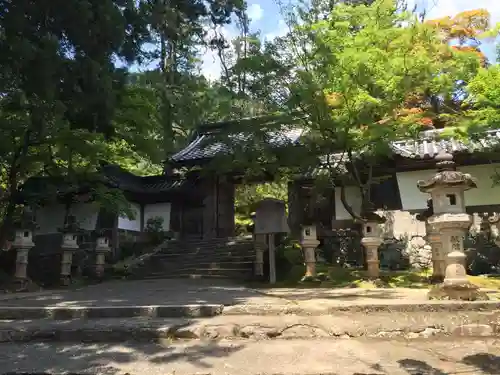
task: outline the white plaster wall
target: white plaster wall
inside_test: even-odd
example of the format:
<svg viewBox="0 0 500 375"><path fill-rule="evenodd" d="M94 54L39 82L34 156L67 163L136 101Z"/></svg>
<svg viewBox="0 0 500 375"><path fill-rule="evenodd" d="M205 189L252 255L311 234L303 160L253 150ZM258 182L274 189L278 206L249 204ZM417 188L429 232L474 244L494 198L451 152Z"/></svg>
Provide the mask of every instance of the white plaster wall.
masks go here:
<svg viewBox="0 0 500 375"><path fill-rule="evenodd" d="M361 195L359 189L356 187L346 187L346 199L349 204L353 209L355 213L360 213L361 207ZM335 187L335 220L351 220L352 218L343 205L340 197L341 195L341 188Z"/></svg>
<svg viewBox="0 0 500 375"><path fill-rule="evenodd" d="M499 169L500 173L500 164L488 164L486 165L470 166L460 167L459 170L470 174L477 179L478 188L469 190L465 192L465 202L466 206L490 205L495 204L500 204L500 185L493 186L493 182L492 177L495 172L495 169Z"/></svg>
<svg viewBox="0 0 500 375"><path fill-rule="evenodd" d="M459 167L458 170L470 174L477 179L478 188L469 190L465 194L465 202L466 206L471 206L500 204L500 186L494 186L491 177L495 172L495 168L500 168L500 164L488 164L483 165ZM417 171L397 173L397 177L403 206L403 210L408 210L425 209L427 200L429 195L420 192L416 185L417 181L430 178L435 172L434 170L429 170L425 171Z"/></svg>
<svg viewBox="0 0 500 375"><path fill-rule="evenodd" d="M118 229L141 232L140 221L140 205L136 203L130 203L130 208L134 214L134 219L130 219L126 216L120 216L118 219Z"/></svg>
<svg viewBox="0 0 500 375"><path fill-rule="evenodd" d="M158 216L162 217L164 220L163 224L163 228L166 232L170 229L170 225L171 203L158 203L156 204L152 204L144 206L144 225L146 225L148 219Z"/></svg>
<svg viewBox="0 0 500 375"><path fill-rule="evenodd" d="M400 193L403 210L412 210L427 209L427 200L431 195L423 193L417 188L417 181L421 180L425 180L431 177L436 172L433 170L428 170L424 171L401 172L396 174Z"/></svg>
<svg viewBox="0 0 500 375"><path fill-rule="evenodd" d="M63 227L64 222L65 206L62 204L53 204L37 209L36 214L36 220L39 227L37 230L37 234L44 234L57 233L59 229ZM98 207L91 203L81 203L72 205L72 211L75 216L77 221L82 229L89 230L95 229L98 215Z"/></svg>

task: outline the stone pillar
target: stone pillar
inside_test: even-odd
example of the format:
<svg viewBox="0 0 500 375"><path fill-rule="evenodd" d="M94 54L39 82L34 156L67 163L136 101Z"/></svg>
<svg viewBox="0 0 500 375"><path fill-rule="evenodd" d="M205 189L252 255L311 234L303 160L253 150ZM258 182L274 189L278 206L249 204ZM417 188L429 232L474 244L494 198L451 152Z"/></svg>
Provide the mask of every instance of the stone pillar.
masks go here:
<svg viewBox="0 0 500 375"><path fill-rule="evenodd" d="M386 220L370 210L366 210L364 214L362 214L364 220L363 225L363 235L361 242L365 249L368 277L372 279L376 279L379 277L380 273L378 253L378 249L383 242L383 224Z"/></svg>
<svg viewBox="0 0 500 375"><path fill-rule="evenodd" d="M440 232L435 227L429 223L429 218L434 215L432 199L427 199L427 210L417 216L417 220L425 222L426 239L431 248L433 271L431 278L431 282L435 283L439 283L443 282L445 276L446 262L446 253L442 245Z"/></svg>
<svg viewBox="0 0 500 375"><path fill-rule="evenodd" d="M69 232L63 234L62 252L61 273L61 284L67 286L71 283L71 270L73 255L73 253L79 249L77 242L77 234Z"/></svg>
<svg viewBox="0 0 500 375"><path fill-rule="evenodd" d="M431 225L427 223L426 226L426 234L427 240L431 248L432 252L432 256L433 272L431 278L433 282L441 282L444 280L446 267L446 260L447 254L442 244L441 238L441 234Z"/></svg>
<svg viewBox="0 0 500 375"><path fill-rule="evenodd" d="M17 254L16 255L15 283L19 285L22 289L26 286L28 278L27 273L28 258L29 250L35 246L32 236L32 229L18 229L15 233L15 239L12 245L16 250Z"/></svg>
<svg viewBox="0 0 500 375"><path fill-rule="evenodd" d="M264 277L264 253L267 246L266 242L267 234L255 234L254 237L255 255L256 253L255 266L255 275L259 277Z"/></svg>
<svg viewBox="0 0 500 375"><path fill-rule="evenodd" d="M367 273L369 278L375 279L379 277L380 273L379 261L378 254L378 247L382 244L383 240L379 238L369 237L364 237L361 241L362 245L364 246L366 251Z"/></svg>
<svg viewBox="0 0 500 375"><path fill-rule="evenodd" d="M418 181L417 186L423 192L430 193L433 204L433 215L428 219L428 223L435 231L439 233L443 251L442 255L446 254L444 281L440 286L431 290L429 294L431 298L469 300L484 299L485 295L479 293L478 288L468 281L466 271L466 258L463 241L472 222L471 216L466 213L465 208L464 191L477 187L476 181L471 175L457 171L451 155L445 151L441 151L436 157L438 172L427 181Z"/></svg>
<svg viewBox="0 0 500 375"><path fill-rule="evenodd" d="M466 272L466 256L464 252L463 241L466 234L471 223L471 217L465 213L461 225L457 225L453 228L443 228L442 233L443 242L446 246L447 255L446 260L446 265L444 283L445 286L458 287L469 284Z"/></svg>
<svg viewBox="0 0 500 375"><path fill-rule="evenodd" d="M320 242L317 238L316 226L311 225L309 226L303 226L302 230L301 241L300 241L303 251L305 260L305 264L306 268L304 278L303 276L302 281L310 281L316 279L316 260L315 251Z"/></svg>
<svg viewBox="0 0 500 375"><path fill-rule="evenodd" d="M111 249L109 245L109 241L107 237L103 236L98 236L96 246L95 252L96 251L95 274L97 278L102 278L104 275L105 255L109 253Z"/></svg>

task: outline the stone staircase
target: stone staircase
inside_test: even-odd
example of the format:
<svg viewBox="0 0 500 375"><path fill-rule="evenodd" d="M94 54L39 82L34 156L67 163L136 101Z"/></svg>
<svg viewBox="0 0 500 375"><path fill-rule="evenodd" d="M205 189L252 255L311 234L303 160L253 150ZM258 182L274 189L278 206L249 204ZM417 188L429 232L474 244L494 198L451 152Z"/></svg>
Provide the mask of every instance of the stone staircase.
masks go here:
<svg viewBox="0 0 500 375"><path fill-rule="evenodd" d="M172 240L166 242L139 264L130 269L131 278L137 279L160 278L214 278L244 280L249 280L253 278L255 254L252 237L240 237L238 238L218 238L202 240Z"/></svg>

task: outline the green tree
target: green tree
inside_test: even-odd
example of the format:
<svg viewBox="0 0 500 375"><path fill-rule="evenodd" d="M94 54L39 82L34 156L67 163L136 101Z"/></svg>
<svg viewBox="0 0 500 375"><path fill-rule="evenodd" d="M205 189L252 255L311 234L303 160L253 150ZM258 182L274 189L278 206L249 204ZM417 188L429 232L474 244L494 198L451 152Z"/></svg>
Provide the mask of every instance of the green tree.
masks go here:
<svg viewBox="0 0 500 375"><path fill-rule="evenodd" d="M495 129L500 127L500 65L496 64L486 68L482 68L474 78L468 83L467 90L468 93L467 104L470 108L465 113L464 120L465 128L471 133L475 133L489 129Z"/></svg>
<svg viewBox="0 0 500 375"><path fill-rule="evenodd" d="M222 26L230 23L232 15L240 16L246 7L246 2L242 0L141 0L138 4L149 30L149 41L145 55L146 60L150 62L157 62L159 75L155 80L157 84L155 89L160 99L160 121L163 131L163 148L166 158L175 150L176 136L176 129L186 127L183 123L184 117L183 104L192 102L192 85L196 80L191 76L197 65L197 58L202 47L218 45L226 42L217 32L214 37L207 41L207 33L210 28L216 31Z"/></svg>
<svg viewBox="0 0 500 375"><path fill-rule="evenodd" d="M296 167L301 170L312 164L321 164L329 183L343 187L351 183L359 188L365 210L370 208L370 187L377 177L373 175L374 166L389 154L389 143L393 140L412 136L422 128L418 121L424 114L417 111L410 114L406 112L408 96L429 94L446 99L455 95L458 83L471 78L481 65L477 54L459 51L444 43L436 28L422 22L414 15L401 9L395 0L377 0L370 6L337 4L320 17L312 17L307 8L296 8L290 18L291 32L267 48L268 67L273 67L267 74L272 80L281 82L280 95L272 94L270 100L276 102L289 116L298 114L306 134L302 139L307 153L295 158ZM354 218L361 218L349 204L342 189L342 202ZM455 114L449 114L449 119L452 124Z"/></svg>
<svg viewBox="0 0 500 375"><path fill-rule="evenodd" d="M59 175L65 172L70 180L77 170L95 170L96 164L115 132L113 121L116 105L120 102L126 74L125 70L114 66L117 58L131 63L138 49L143 31L133 2L108 0L34 2L27 0L12 1L2 0L0 4L0 135L5 141L0 148L1 171L3 212L3 219L0 236L0 244L4 241L11 225L15 207L19 200L19 188L28 177L41 174Z"/></svg>

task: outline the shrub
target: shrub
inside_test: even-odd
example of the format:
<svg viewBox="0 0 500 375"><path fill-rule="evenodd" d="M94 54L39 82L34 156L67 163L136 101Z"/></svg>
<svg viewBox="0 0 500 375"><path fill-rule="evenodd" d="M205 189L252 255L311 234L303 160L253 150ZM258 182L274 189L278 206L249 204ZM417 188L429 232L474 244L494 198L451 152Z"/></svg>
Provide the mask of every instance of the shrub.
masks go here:
<svg viewBox="0 0 500 375"><path fill-rule="evenodd" d="M165 240L167 236L163 229L164 219L161 217L157 216L148 219L146 223L145 232L147 233L149 241L154 244L159 244Z"/></svg>

